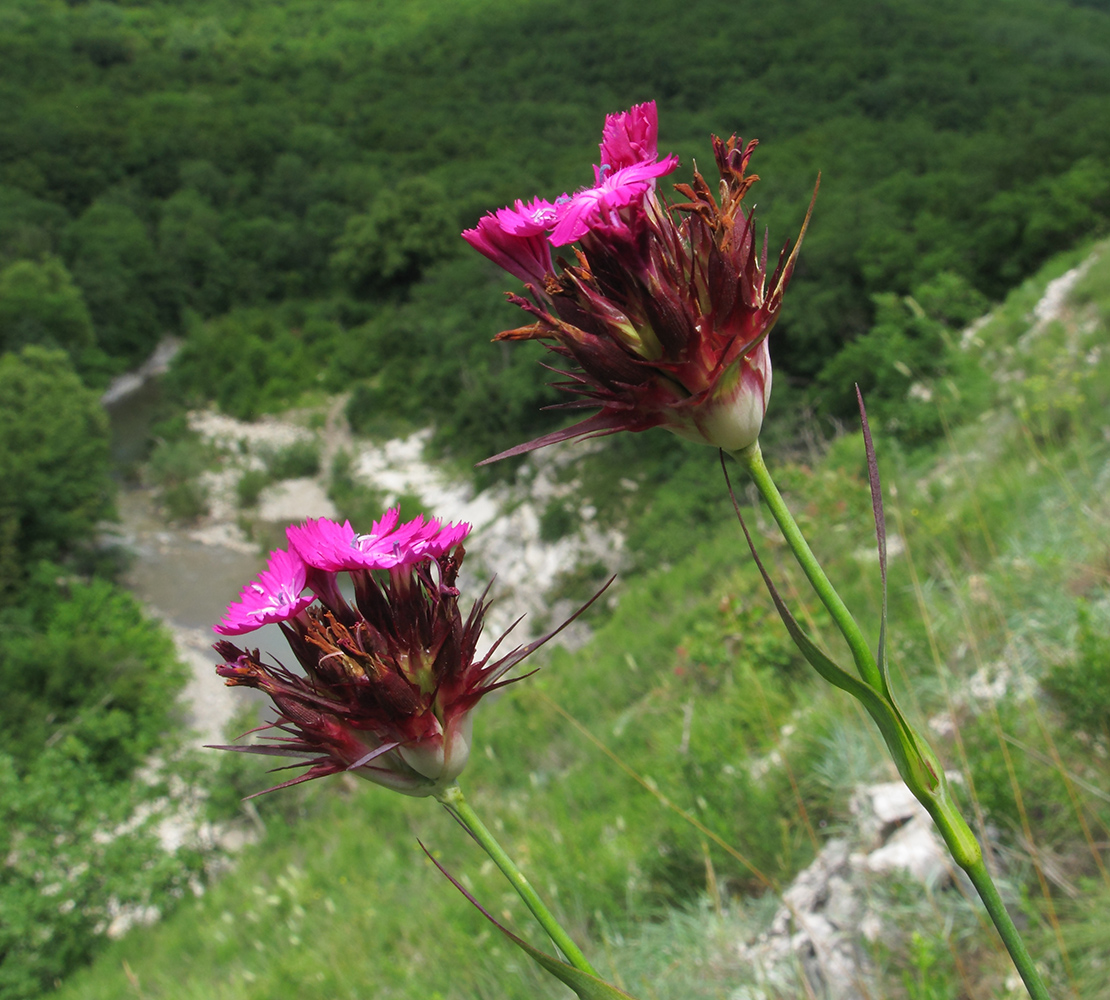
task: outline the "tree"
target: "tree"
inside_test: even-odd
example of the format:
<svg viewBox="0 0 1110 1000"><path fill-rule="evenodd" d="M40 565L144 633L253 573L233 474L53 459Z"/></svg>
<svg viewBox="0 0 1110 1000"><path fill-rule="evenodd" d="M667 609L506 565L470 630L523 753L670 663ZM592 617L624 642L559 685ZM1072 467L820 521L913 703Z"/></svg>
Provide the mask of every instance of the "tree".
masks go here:
<svg viewBox="0 0 1110 1000"><path fill-rule="evenodd" d="M66 211L59 206L36 198L20 188L0 184L0 269L20 259L37 259L56 249L59 235L69 220Z"/></svg>
<svg viewBox="0 0 1110 1000"><path fill-rule="evenodd" d="M67 254L75 280L82 288L97 331L99 343L109 355L137 362L148 354L166 329L175 327L177 321L178 301L171 287L165 266L158 256L145 224L130 207L98 199L71 226L67 234Z"/></svg>
<svg viewBox="0 0 1110 1000"><path fill-rule="evenodd" d="M228 255L221 242L221 222L219 214L205 198L194 190L181 190L165 201L158 229L159 251L173 274L173 280L183 304L207 317L227 309L230 280Z"/></svg>
<svg viewBox="0 0 1110 1000"><path fill-rule="evenodd" d="M20 259L0 272L0 350L11 351L32 344L61 348L75 356L94 345L95 335L89 312L82 295L63 263L55 257L47 256L40 262Z"/></svg>
<svg viewBox="0 0 1110 1000"><path fill-rule="evenodd" d="M458 248L457 219L443 187L423 176L403 179L394 190L382 191L367 213L350 217L342 235L338 238L332 260L333 267L356 292L414 283L429 265L450 255Z"/></svg>
<svg viewBox="0 0 1110 1000"><path fill-rule="evenodd" d="M28 345L18 354L10 353L0 356L0 518L0 595L13 590L22 581L27 563L40 559L59 559L93 541L97 523L113 514L113 484L109 472L109 443L107 417L95 393L84 386L64 352Z"/></svg>

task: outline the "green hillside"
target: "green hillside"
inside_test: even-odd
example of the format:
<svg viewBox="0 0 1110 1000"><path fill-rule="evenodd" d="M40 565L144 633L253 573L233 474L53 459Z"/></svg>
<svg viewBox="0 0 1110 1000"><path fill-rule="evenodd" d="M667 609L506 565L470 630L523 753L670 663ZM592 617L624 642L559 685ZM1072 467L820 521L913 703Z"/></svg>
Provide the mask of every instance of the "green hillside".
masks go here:
<svg viewBox="0 0 1110 1000"><path fill-rule="evenodd" d="M751 971L729 955L765 928L773 898L832 832L847 828L849 796L858 783L892 775L874 730L848 700L817 682L790 646L728 516L706 529L676 520L669 526L687 554L634 580L585 649L553 652L543 670L479 713L475 754L463 780L480 808L607 973L641 998L722 997L750 981ZM1015 291L963 348L994 380L989 405L930 453L905 454L891 437L879 439L892 533L891 646L898 692L915 720L948 719L930 730L989 837L1001 877L1057 995L1100 996L1106 927L1107 741L1110 737L1105 482L1110 470L1106 430L1110 256L1102 245L1055 320L1035 326L1031 311L1050 280L1086 258L1087 251L1065 254ZM431 800L405 800L362 783L329 779L306 792L270 796L267 835L201 899L184 903L168 921L111 945L90 972L76 974L60 996L181 998L561 996L503 944L421 855L417 837L499 915L527 932L529 922L516 897ZM1006 956L959 892L894 881L871 886L887 932L872 949L883 997L987 996L1006 979ZM861 436L849 433L818 462L770 458L827 569L862 620L874 620L879 596ZM800 576L761 527L759 541L792 595L805 595ZM828 622L815 602L792 596L800 612L835 647ZM699 453L703 476L722 492L712 453ZM1003 677L990 699L972 692Z"/></svg>

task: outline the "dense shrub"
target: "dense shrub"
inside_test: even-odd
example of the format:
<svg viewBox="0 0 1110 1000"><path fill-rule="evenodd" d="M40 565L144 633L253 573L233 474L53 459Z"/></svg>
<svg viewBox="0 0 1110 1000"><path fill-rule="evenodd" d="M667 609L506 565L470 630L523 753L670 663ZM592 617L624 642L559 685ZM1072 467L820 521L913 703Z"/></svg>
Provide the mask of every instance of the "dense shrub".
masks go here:
<svg viewBox="0 0 1110 1000"><path fill-rule="evenodd" d="M145 616L135 599L104 579L84 582L64 576L56 565L37 563L21 593L21 605L0 611L0 749L0 850L7 859L0 872L0 998L18 1000L39 996L98 949L114 913L111 902L166 911L201 870L201 858L185 849L175 855L162 850L153 831L159 817L157 800L166 795L169 772L134 782L133 773L156 748L163 748L177 725L176 698L186 674L163 627ZM137 812L143 803L152 807L144 816Z"/></svg>
<svg viewBox="0 0 1110 1000"><path fill-rule="evenodd" d="M301 393L313 385L304 378L315 370L308 348L296 331L289 328L282 316L271 310L252 309L235 311L219 318L196 324L176 360L169 379L169 388L194 401L212 398L226 412L243 420L297 401Z"/></svg>
<svg viewBox="0 0 1110 1000"><path fill-rule="evenodd" d="M318 441L307 439L300 439L276 451L266 459L267 468L276 480L309 477L316 475L320 467L320 449Z"/></svg>
<svg viewBox="0 0 1110 1000"><path fill-rule="evenodd" d="M416 177L401 181L395 189L381 192L367 213L348 217L344 231L336 241L331 265L354 292L372 291L411 283L432 263L461 250L458 240L459 220L443 186L424 178Z"/></svg>
<svg viewBox="0 0 1110 1000"><path fill-rule="evenodd" d="M36 346L0 356L0 528L0 594L14 588L29 560L62 557L95 541L97 523L113 513L114 486L110 477L107 419L96 395L82 384L65 353Z"/></svg>
<svg viewBox="0 0 1110 1000"><path fill-rule="evenodd" d="M84 582L65 579L56 565L39 563L25 589L19 610L10 610L4 623L0 682L6 695L0 704L0 749L9 754L23 771L46 746L57 746L108 781L122 781L156 746L175 718L174 697L184 681L184 669L178 664L169 637L159 624L145 617L135 599L106 580Z"/></svg>
<svg viewBox="0 0 1110 1000"><path fill-rule="evenodd" d="M95 336L89 312L79 288L75 286L67 269L58 258L48 257L40 262L21 260L10 265L0 273L0 351L17 351L24 346L33 344L64 349L74 357L93 345Z"/></svg>
<svg viewBox="0 0 1110 1000"><path fill-rule="evenodd" d="M76 281L83 292L101 345L107 353L131 365L145 357L165 332L177 327L180 293L173 287L168 262L158 254L148 226L131 206L102 197L89 206L69 227L66 234L66 253Z"/></svg>

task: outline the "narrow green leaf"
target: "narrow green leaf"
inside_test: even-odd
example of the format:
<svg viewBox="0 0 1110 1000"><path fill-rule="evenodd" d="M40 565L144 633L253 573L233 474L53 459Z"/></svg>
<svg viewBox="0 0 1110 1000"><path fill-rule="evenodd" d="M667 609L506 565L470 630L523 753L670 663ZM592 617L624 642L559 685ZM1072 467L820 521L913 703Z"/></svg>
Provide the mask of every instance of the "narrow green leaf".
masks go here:
<svg viewBox="0 0 1110 1000"><path fill-rule="evenodd" d="M540 950L516 935L503 925L486 910L461 883L457 880L435 859L424 845L417 841L435 866L467 899L480 912L509 939L534 959L542 967L569 987L582 1000L635 1000L631 995Z"/></svg>
<svg viewBox="0 0 1110 1000"><path fill-rule="evenodd" d="M803 656L825 680L850 694L862 703L877 725L901 775L916 796L919 789L924 794L931 794L938 784L937 770L930 761L931 756L923 751L921 741L906 721L888 691L881 693L847 672L822 652L805 633L787 606L756 551L753 540L744 520L725 468L726 480L735 511L753 557L775 606L789 634Z"/></svg>
<svg viewBox="0 0 1110 1000"><path fill-rule="evenodd" d="M599 979L577 969L558 959L543 952L515 935L487 914L486 915L505 935L533 958L540 965L574 991L581 1000L633 1000L629 994Z"/></svg>
<svg viewBox="0 0 1110 1000"><path fill-rule="evenodd" d="M728 473L722 462L727 485L737 518L744 534L752 556L779 615L792 639L807 660L825 680L861 699L861 689L869 688L822 653L808 637L787 606L765 567L756 549L734 493Z"/></svg>
<svg viewBox="0 0 1110 1000"><path fill-rule="evenodd" d="M886 657L886 631L888 600L887 561L887 542L881 483L875 450L861 390L857 383L855 388L860 412L868 470L868 474L876 532L882 587L882 598L879 639L876 660L884 693L893 701Z"/></svg>

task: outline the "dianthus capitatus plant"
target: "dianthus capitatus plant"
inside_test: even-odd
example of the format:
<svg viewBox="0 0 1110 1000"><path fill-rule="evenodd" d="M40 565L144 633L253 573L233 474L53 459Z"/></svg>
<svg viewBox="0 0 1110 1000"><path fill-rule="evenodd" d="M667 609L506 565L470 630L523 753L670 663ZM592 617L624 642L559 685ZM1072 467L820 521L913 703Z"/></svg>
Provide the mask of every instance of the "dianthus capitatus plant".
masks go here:
<svg viewBox="0 0 1110 1000"><path fill-rule="evenodd" d="M213 646L221 659L216 671L229 685L252 687L270 696L277 718L261 727L265 741L216 748L292 759L308 770L267 791L338 773L350 774L409 796L436 798L479 843L511 883L566 961L550 956L502 928L511 939L585 999L628 996L600 980L582 952L467 801L458 780L467 763L473 742L473 710L484 696L528 675L507 676L512 669L578 616L532 642L503 651L505 635L478 653L488 594L479 595L465 615L459 608L458 578L470 525L423 518L401 521L397 508L388 511L364 533L327 519L312 519L286 529L288 547L271 552L266 570L245 587L214 630L223 637ZM278 625L300 670L231 641L268 624Z"/></svg>
<svg viewBox="0 0 1110 1000"><path fill-rule="evenodd" d="M899 708L891 686L886 651L886 541L880 481L862 396L860 402L884 596L875 650L819 564L775 484L761 455L759 437L773 384L768 339L779 315L814 203L795 242L769 261L766 237L758 241L752 213L743 202L757 177L747 171L757 143L711 137L716 179L708 180L695 169L691 182L674 184L675 200L659 195L659 181L679 167L675 155L659 156L657 111L653 101L606 117L592 185L549 201L539 197L490 212L462 237L524 285L507 297L525 313L525 324L497 334L495 341L539 340L561 359L568 408L593 410L584 419L491 457L490 462L572 439L662 427L686 439L709 445L734 458L750 475L809 582L848 645L854 669L845 668L826 655L794 617L758 556L745 525L744 533L774 603L794 643L820 676L857 699L877 726L903 780L931 816L952 855L977 890L1033 999L1047 1000L1048 993L986 867L981 846L956 805L937 754Z"/></svg>

